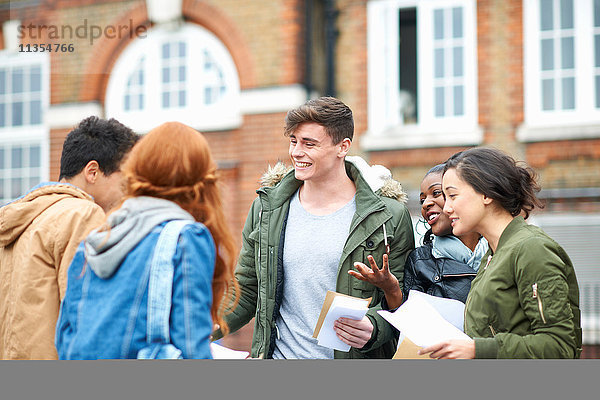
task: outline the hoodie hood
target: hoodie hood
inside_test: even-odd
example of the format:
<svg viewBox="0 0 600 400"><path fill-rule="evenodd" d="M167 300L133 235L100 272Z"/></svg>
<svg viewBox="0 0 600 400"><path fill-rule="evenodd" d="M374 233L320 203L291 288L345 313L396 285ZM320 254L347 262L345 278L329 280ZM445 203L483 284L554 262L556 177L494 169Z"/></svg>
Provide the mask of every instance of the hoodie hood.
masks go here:
<svg viewBox="0 0 600 400"><path fill-rule="evenodd" d="M98 229L92 231L84 241L86 261L99 278L106 279L113 275L130 251L158 225L164 222L172 220L194 220L193 216L173 202L167 200L151 197L141 196L126 200L120 208L109 216L107 222L108 230L102 231Z"/></svg>
<svg viewBox="0 0 600 400"><path fill-rule="evenodd" d="M12 202L5 205L0 208L0 246L7 246L17 240L36 218L54 204L66 198L78 198L93 201L93 198L87 193L75 186L67 183L51 182L46 182L36 186L23 196Z"/></svg>
<svg viewBox="0 0 600 400"><path fill-rule="evenodd" d="M402 185L397 181L393 179L390 170L381 165L375 165L371 166L362 158L358 156L345 156L346 162L351 164L356 167L371 189L374 193L378 193L382 196L394 199L405 204L408 198L407 194L403 190ZM269 166L267 171L262 177L260 182L262 187L272 187L279 183L284 177L288 173L293 170L293 167L286 167L284 163L278 162L274 167Z"/></svg>

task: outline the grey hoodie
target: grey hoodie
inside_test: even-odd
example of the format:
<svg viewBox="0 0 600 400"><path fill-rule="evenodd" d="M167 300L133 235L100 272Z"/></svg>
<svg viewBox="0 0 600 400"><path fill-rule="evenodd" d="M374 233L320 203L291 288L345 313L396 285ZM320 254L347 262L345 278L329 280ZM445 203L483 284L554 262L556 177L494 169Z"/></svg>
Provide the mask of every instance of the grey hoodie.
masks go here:
<svg viewBox="0 0 600 400"><path fill-rule="evenodd" d="M110 215L107 221L110 230L103 231L93 230L84 241L86 261L99 278L106 279L114 274L129 252L158 225L168 220L194 220L193 216L184 210L175 203L167 200L151 197L142 196L128 199L123 204L121 208Z"/></svg>

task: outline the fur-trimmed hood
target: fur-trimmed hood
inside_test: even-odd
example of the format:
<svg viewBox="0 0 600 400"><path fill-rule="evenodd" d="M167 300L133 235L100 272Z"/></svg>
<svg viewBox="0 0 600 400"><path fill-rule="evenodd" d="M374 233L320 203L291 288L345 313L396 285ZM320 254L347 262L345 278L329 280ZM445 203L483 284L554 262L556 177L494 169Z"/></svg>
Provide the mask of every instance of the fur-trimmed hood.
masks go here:
<svg viewBox="0 0 600 400"><path fill-rule="evenodd" d="M400 182L393 179L390 170L381 165L376 165L370 166L365 160L358 156L347 156L345 159L347 163L353 164L359 171L374 193L378 193L379 195L393 199L403 203L407 202L408 196L404 191ZM263 175L260 181L261 187L272 187L276 185L289 173L293 170L292 166L286 166L283 162L279 162L273 166L269 166L267 170Z"/></svg>

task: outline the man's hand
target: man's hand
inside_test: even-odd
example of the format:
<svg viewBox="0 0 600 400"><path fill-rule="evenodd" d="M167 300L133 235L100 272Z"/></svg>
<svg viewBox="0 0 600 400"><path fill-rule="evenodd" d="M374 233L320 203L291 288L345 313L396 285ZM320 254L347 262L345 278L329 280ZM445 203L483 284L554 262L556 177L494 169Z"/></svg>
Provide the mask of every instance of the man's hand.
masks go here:
<svg viewBox="0 0 600 400"><path fill-rule="evenodd" d="M389 268L388 255L384 253L383 258L383 267L379 269L373 257L369 255L367 258L371 267L371 268L360 262L355 262L354 265L357 271L350 270L348 273L359 280L366 281L378 287L384 291L389 308L394 309L398 307L402 304L402 292L400 288L398 279L390 272Z"/></svg>
<svg viewBox="0 0 600 400"><path fill-rule="evenodd" d="M340 318L334 322L334 328L339 339L352 347L360 349L370 340L373 330L373 326L370 320L366 315L361 320L357 320L346 318Z"/></svg>
<svg viewBox="0 0 600 400"><path fill-rule="evenodd" d="M451 340L448 340L419 350L418 355L430 353L430 358L445 359L471 359L475 358L475 345L473 339L466 340L455 339Z"/></svg>

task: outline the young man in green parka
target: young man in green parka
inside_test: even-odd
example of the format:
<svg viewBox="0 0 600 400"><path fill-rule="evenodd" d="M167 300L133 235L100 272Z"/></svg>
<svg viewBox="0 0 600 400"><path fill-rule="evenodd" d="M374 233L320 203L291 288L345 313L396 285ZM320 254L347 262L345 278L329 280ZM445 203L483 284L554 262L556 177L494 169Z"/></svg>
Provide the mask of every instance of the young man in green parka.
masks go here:
<svg viewBox="0 0 600 400"><path fill-rule="evenodd" d="M231 331L235 331L255 317L251 354L253 358L297 359L314 358L392 358L397 344L397 331L377 314L384 292L369 283L352 278L348 273L356 261L368 264L367 256L381 261L385 253L388 258L390 271L402 282L404 265L407 255L415 246L411 219L405 203L406 197L400 184L392 179L390 171L381 166L370 166L359 157L346 157L352 142L354 127L352 110L339 100L329 96L308 101L286 115L285 135L290 139L289 154L294 168L288 171L281 163L268 171L249 212L243 231L243 242L236 273L240 289L238 306L225 318ZM372 298L368 312L362 320L339 318L334 328L339 339L352 347L347 353L320 346L312 336L327 290L362 298ZM221 337L218 330L213 338Z"/></svg>

